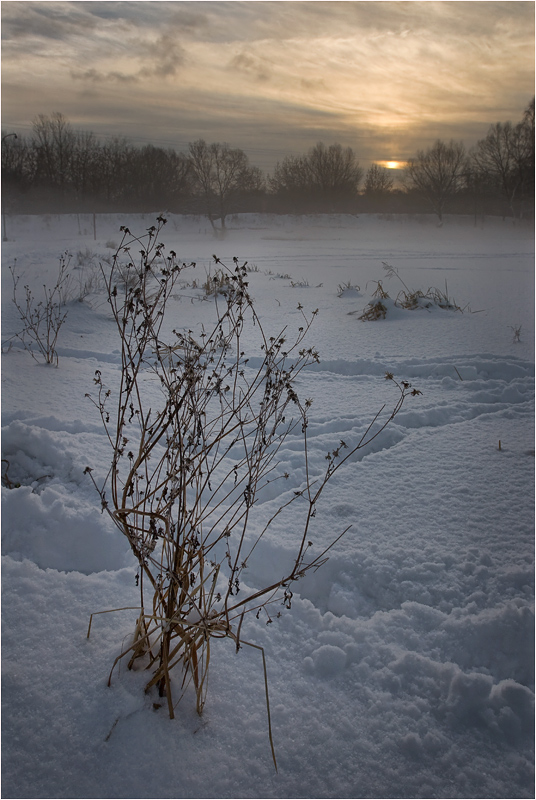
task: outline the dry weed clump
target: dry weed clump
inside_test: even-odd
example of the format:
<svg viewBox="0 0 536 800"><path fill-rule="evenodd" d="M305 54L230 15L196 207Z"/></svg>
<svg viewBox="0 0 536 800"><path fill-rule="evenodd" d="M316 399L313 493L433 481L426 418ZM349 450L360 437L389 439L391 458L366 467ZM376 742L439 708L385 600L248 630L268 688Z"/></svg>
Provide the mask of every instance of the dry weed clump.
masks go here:
<svg viewBox="0 0 536 800"><path fill-rule="evenodd" d="M15 482L11 480L8 473L10 467L10 463L8 459L1 459L2 464L7 464L1 476L2 485L9 489L18 488L21 486L20 482Z"/></svg>
<svg viewBox="0 0 536 800"><path fill-rule="evenodd" d="M434 307L445 310L456 311L463 313L464 309L457 305L453 299L449 297L447 283L444 291L435 287L430 287L426 292L410 289L401 277L398 270L385 262L381 262L388 278L396 277L401 283L404 288L400 290L392 304L396 307L407 310L430 309ZM383 286L381 281L377 281L377 288L373 295L373 300L369 302L366 308L358 318L364 321L376 320L385 318L388 310L387 306L383 301L390 299L389 295Z"/></svg>
<svg viewBox="0 0 536 800"><path fill-rule="evenodd" d="M220 294L225 295L232 293L235 289L235 284L232 279L232 276L221 268L217 268L214 274L208 274L205 281L202 285L202 287L207 297L216 296Z"/></svg>
<svg viewBox="0 0 536 800"><path fill-rule="evenodd" d="M375 283L377 283L377 287L372 296L374 298L368 303L366 308L358 318L363 321L372 321L380 319L385 319L387 312L387 306L384 301L390 299L388 294L384 288L380 280Z"/></svg>
<svg viewBox="0 0 536 800"><path fill-rule="evenodd" d="M432 286L425 292L418 290L413 290L409 288L400 276L398 269L382 261L383 266L388 278L395 277L402 283L403 288L399 293L395 301L395 305L410 310L435 306L447 310L463 311L449 296L446 281L444 291Z"/></svg>
<svg viewBox="0 0 536 800"><path fill-rule="evenodd" d="M88 468L104 509L128 541L138 561L139 611L131 643L118 655L110 673L123 657L147 670L146 692L154 690L165 699L170 718L189 686L193 688L198 713L205 705L212 638L230 638L237 650L247 643L240 634L245 615L263 616L269 622L292 604L294 583L323 564L330 549L347 530L342 530L328 547L315 547L314 520L322 491L336 472L355 452L376 437L397 414L408 394L419 394L406 382L396 383L398 397L391 411L380 410L357 443L340 443L327 456L321 471L311 464L308 446L309 400L301 401L295 389L296 379L308 365L318 361L318 352L304 343L317 311L307 317L301 309L301 324L292 336L286 328L269 337L264 331L249 293L247 266L236 259L230 269L214 256L218 271L232 288L214 308L215 319L211 331L174 330L172 340L164 341L162 332L166 306L175 285L195 264L181 264L172 250L167 254L159 239L165 220L161 216L145 236L137 237L123 227L123 239L104 278L121 346L122 369L118 387L107 388L98 369L94 378L96 393L91 399L98 410L111 448L111 463L104 483L99 486ZM268 536L273 523L286 514L296 535L295 552L286 569L262 587L248 588L245 573L257 554L259 541ZM304 479L298 484L279 467L278 452L290 434L301 436ZM281 487L281 506L268 512L260 501L262 489L277 482ZM250 365L246 350L252 335L259 338L262 356ZM141 252L135 264L130 248ZM155 380L160 392L160 402L155 401ZM133 280L122 280L126 270Z"/></svg>

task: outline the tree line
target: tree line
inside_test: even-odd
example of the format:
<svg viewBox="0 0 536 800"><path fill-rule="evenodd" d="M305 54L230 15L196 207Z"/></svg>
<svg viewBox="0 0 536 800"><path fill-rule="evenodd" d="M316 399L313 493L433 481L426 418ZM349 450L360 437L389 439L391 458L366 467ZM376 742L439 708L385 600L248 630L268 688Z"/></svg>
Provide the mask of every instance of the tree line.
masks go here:
<svg viewBox="0 0 536 800"><path fill-rule="evenodd" d="M365 173L352 148L320 142L301 156L285 156L269 175L252 165L244 151L224 143L208 143L202 139L189 143L187 154L149 144L138 148L121 135L102 142L91 132L76 130L60 112L35 117L29 137L2 131L2 186L4 209L16 213L73 212L148 212L158 210L206 215L213 226L224 226L229 214L252 211L278 213L357 213L361 212L412 213L434 212L441 221L444 213L498 214L518 218L534 217L534 98L518 123L504 122L491 125L486 136L468 151L462 142L438 140L427 149L418 151L404 166L400 187L395 187L391 171L373 163Z"/></svg>

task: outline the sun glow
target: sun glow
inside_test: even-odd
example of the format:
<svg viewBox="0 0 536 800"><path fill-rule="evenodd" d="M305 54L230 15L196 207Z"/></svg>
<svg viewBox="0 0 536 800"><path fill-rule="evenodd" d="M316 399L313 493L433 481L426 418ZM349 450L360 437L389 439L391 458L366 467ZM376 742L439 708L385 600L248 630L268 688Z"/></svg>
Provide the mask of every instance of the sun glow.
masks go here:
<svg viewBox="0 0 536 800"><path fill-rule="evenodd" d="M384 168L389 169L400 169L405 168L406 162L394 160L386 160L384 161L376 161L375 163Z"/></svg>

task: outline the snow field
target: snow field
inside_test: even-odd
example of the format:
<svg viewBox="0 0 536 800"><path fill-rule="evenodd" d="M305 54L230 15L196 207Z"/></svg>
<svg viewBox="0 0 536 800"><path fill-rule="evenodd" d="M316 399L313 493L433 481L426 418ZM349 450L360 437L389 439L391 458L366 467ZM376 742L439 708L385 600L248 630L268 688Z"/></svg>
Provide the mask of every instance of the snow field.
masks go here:
<svg viewBox="0 0 536 800"><path fill-rule="evenodd" d="M343 217L308 219L243 215L233 220L227 239L215 241L203 219L171 217L162 239L204 279L213 252L230 265L234 255L259 267L250 276L250 287L267 334L298 327L303 312L320 309L308 339L320 351L321 363L302 372L295 386L301 399L313 397L308 432L312 473L320 475L332 448L358 441L379 408L396 403L396 388L383 378L387 370L419 389L388 428L344 465L324 491L311 532L314 556L351 524L323 567L295 585L292 609L273 619L245 620L242 637L266 649L278 774L270 761L261 654L246 646L236 655L231 642L214 641L206 709L199 719L187 695L171 722L155 696L143 695L144 674L117 665L110 689L105 685L114 660L132 633L135 610L94 616L91 639L85 638L91 612L138 604L133 556L105 515L83 468L90 464L98 481L107 473L110 451L96 410L87 399L96 368L111 388L117 383L120 358L114 328L101 294L73 303L59 339L59 369L40 366L16 344L3 357L2 453L13 489L3 485L3 547L4 797L187 797L508 798L533 796L533 506L534 460L533 240L528 229L452 218L440 229L426 221ZM18 329L6 266L14 260L34 287L55 275L58 252L88 249L105 255L121 224L142 232L153 219L97 217L98 242L94 242L91 218L69 216L8 219L11 242L4 243L3 342ZM384 321L363 323L357 319L382 275L381 261L391 261L414 288L442 287L447 275L449 294L481 314L397 310ZM299 500L258 545L244 580L253 588L284 574L300 534ZM267 486L260 498L249 537L252 542L261 525L304 480L301 436L291 434L280 451L278 471L291 477ZM165 324L198 334L213 319L214 299L202 300L185 272ZM247 343L251 370L261 358L254 335ZM339 283L359 284L361 290L337 297ZM510 326L522 324L521 343L513 344ZM158 399L158 387L149 381L146 389Z"/></svg>

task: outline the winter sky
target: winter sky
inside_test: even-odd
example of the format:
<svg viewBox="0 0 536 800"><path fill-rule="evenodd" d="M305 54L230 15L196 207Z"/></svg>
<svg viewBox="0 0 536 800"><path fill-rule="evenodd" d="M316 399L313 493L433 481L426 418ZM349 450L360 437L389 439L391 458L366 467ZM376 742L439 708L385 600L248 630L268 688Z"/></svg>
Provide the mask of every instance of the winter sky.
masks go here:
<svg viewBox="0 0 536 800"><path fill-rule="evenodd" d="M309 2L234 1L214 2L18 2L2 0L2 129L29 133L36 114L61 111L77 129L92 130L99 136L124 135L136 143L148 143L186 151L188 142L200 137L244 148L254 164L268 170L286 154L300 154L320 140L352 146L361 162L404 160L439 137L461 139L469 147L484 135L492 122L520 119L534 92L534 2Z"/></svg>

